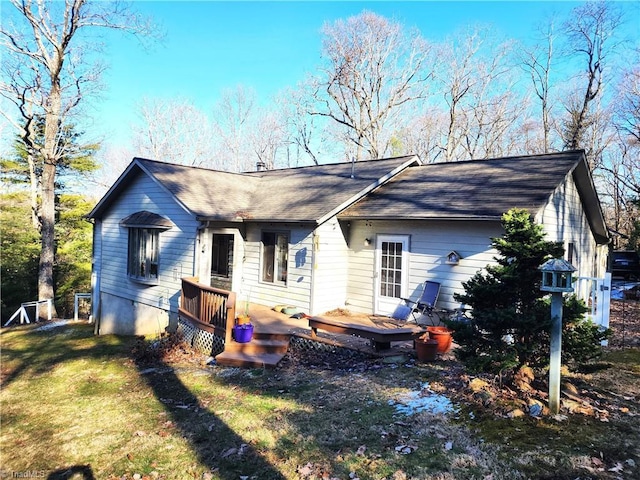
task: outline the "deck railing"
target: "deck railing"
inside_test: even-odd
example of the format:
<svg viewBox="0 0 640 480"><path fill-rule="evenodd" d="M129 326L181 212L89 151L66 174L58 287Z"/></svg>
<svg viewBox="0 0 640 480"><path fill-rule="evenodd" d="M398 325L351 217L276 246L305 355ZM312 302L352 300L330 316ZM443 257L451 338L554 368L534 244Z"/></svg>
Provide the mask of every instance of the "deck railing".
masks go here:
<svg viewBox="0 0 640 480"><path fill-rule="evenodd" d="M197 277L182 278L181 303L179 309L179 314L201 329L212 333L225 339L225 343L231 341L231 333L235 320L235 313L236 293L229 291L215 288L199 283Z"/></svg>

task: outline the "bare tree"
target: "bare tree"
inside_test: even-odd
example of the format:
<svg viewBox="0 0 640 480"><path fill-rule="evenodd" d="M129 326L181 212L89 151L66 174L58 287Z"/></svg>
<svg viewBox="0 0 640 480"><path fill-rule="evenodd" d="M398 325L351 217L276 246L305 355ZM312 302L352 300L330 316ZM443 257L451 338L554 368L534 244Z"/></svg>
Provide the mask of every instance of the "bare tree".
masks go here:
<svg viewBox="0 0 640 480"><path fill-rule="evenodd" d="M484 158L502 152L501 139L507 128L511 128L516 118L521 102L515 101L509 74L512 68L505 63L511 46L507 43L497 44L489 36L490 30L486 27L473 27L462 32L440 45L438 55L440 63L435 75L439 91L445 103L446 121L442 126L441 142L439 147L443 161L450 162L461 156L473 158Z"/></svg>
<svg viewBox="0 0 640 480"><path fill-rule="evenodd" d="M44 118L44 143L37 147L37 153L44 162L40 177L41 187L41 202L39 213L42 240L38 279L38 295L40 299L54 299L53 269L55 260L54 228L56 199L55 190L57 170L60 162L68 152L60 140L62 126L67 118L78 108L84 96L96 85L102 66L88 61L86 55L91 45L97 45L78 33L103 28L119 29L137 33L147 33L147 27L120 2L101 2L91 3L86 0L67 0L61 2L38 0L10 0L14 10L3 17L3 24L0 30L0 45L17 71L15 76L3 78L2 89L3 95L18 106L17 115L23 119L13 122L21 136L29 136L29 123L23 112ZM31 104L31 109L21 109L20 105ZM18 80L24 88L14 88ZM14 19L16 24L9 24L10 19Z"/></svg>
<svg viewBox="0 0 640 480"><path fill-rule="evenodd" d="M232 89L225 90L214 108L213 128L220 142L219 153L224 169L237 172L249 170L253 167L251 148L248 144L247 139L251 126L254 121L257 107L255 90L240 85Z"/></svg>
<svg viewBox="0 0 640 480"><path fill-rule="evenodd" d="M376 158L388 151L390 134L397 128L394 123L404 106L425 97L427 82L430 75L426 68L426 61L430 47L416 31L406 32L402 25L372 12L365 11L360 14L331 24L325 24L322 30L324 35L322 54L325 61L317 80L316 100L323 106L312 113L332 119L355 147L355 157L359 159L366 155Z"/></svg>
<svg viewBox="0 0 640 480"><path fill-rule="evenodd" d="M208 117L190 102L185 99L174 99L168 100L144 98L138 106L138 113L142 123L133 128L133 145L140 155L179 164L217 168L213 147L213 131Z"/></svg>
<svg viewBox="0 0 640 480"><path fill-rule="evenodd" d="M613 106L613 123L615 130L615 135L606 152L607 162L600 167L608 181L605 185L606 191L611 200L611 225L616 231L624 233L631 239L634 231L638 235L637 229L640 224L640 67L637 63L624 71L618 84L618 91ZM638 248L639 245L630 243L627 248Z"/></svg>
<svg viewBox="0 0 640 480"><path fill-rule="evenodd" d="M618 135L606 151L607 160L595 173L604 207L608 225L614 230L629 239L629 245L624 245L618 236L614 236L614 248L626 248L636 249L640 247L637 236L640 223L640 146L635 142L630 142L626 134L618 132ZM633 240L634 232L636 236L634 245Z"/></svg>
<svg viewBox="0 0 640 480"><path fill-rule="evenodd" d="M613 5L601 0L585 3L575 8L570 18L565 22L564 29L571 52L581 58L584 64L583 86L565 107L568 115L564 128L564 135L565 149L577 149L581 147L582 137L589 123L590 105L600 94L605 80L605 66L615 46L611 41L616 29L621 25L621 15Z"/></svg>
<svg viewBox="0 0 640 480"><path fill-rule="evenodd" d="M444 156L443 161L448 162L453 160L462 140L462 136L459 131L465 121L465 116L463 110L463 101L477 81L475 70L474 59L480 47L477 31L468 35L456 46L457 42L449 41L440 46L438 56L442 61L435 75L440 87L447 109L448 113L444 136L444 143L440 148Z"/></svg>
<svg viewBox="0 0 640 480"><path fill-rule="evenodd" d="M37 133L36 128L37 118L34 107L37 102L36 96L40 93L41 79L37 72L32 76L25 78L15 58L9 57L2 65L2 83L0 83L0 94L16 107L19 113L17 119L10 115L8 111L2 109L3 115L18 133L18 137L24 146L29 178L31 215L32 225L36 230L40 230L39 207L39 180L36 165L36 159L38 155L36 140Z"/></svg>
<svg viewBox="0 0 640 480"><path fill-rule="evenodd" d="M485 92L481 90L474 97L473 104L469 106L468 115L470 119L463 137L462 145L469 158L484 159L497 157L522 152L519 143L514 142L515 132L520 119L524 114L526 103L515 92L514 88L504 88L504 93L494 93L484 96Z"/></svg>
<svg viewBox="0 0 640 480"><path fill-rule="evenodd" d="M442 112L432 107L428 113L416 114L409 117L409 122L406 127L396 132L394 137L398 146L392 151L392 155L415 154L425 163L432 163L436 161L440 152L438 145L438 129L440 124L446 122L446 115Z"/></svg>
<svg viewBox="0 0 640 480"><path fill-rule="evenodd" d="M629 141L640 145L640 62L624 72L621 80L618 86L618 96L616 104L616 114L614 118L616 127L623 135L629 135Z"/></svg>
<svg viewBox="0 0 640 480"><path fill-rule="evenodd" d="M255 155L256 161L268 169L275 169L278 163L278 154L285 152L288 141L286 131L286 120L282 117L282 112L274 111L264 111L257 114L257 121L250 130L247 140Z"/></svg>
<svg viewBox="0 0 640 480"><path fill-rule="evenodd" d="M296 156L297 162L302 157L301 152L308 157L311 162L317 166L320 162L319 157L320 153L319 150L321 142L316 139L322 135L322 130L317 121L320 117L309 114L314 110L312 103L313 95L309 93L310 83L306 82L299 85L295 88L285 90L279 101L288 111L286 115L286 119L288 124L287 130L289 131L289 145L294 145L297 151Z"/></svg>
<svg viewBox="0 0 640 480"><path fill-rule="evenodd" d="M105 147L100 149L96 156L99 164L102 167L93 174L92 181L94 186L91 195L99 199L115 182L128 166L131 160L136 154L126 146L120 145L107 144Z"/></svg>
<svg viewBox="0 0 640 480"><path fill-rule="evenodd" d="M553 21L551 21L545 30L542 31L542 41L536 45L529 48L523 47L519 49L522 67L529 76L533 86L533 90L540 102L540 108L543 138L543 151L546 153L550 151L550 141L551 123L550 112L551 108L550 103L551 74L553 55L554 57L554 42L555 38Z"/></svg>

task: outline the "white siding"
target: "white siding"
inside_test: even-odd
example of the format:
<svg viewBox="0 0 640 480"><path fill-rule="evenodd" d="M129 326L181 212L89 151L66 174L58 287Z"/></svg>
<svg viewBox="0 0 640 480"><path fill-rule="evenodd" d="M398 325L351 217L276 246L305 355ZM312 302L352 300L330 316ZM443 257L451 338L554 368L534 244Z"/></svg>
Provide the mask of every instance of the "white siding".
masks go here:
<svg viewBox="0 0 640 480"><path fill-rule="evenodd" d="M310 314L320 314L336 308L344 308L347 295L347 282L349 267L349 253L345 235L338 220L334 217L317 228L315 232L313 263L313 285L312 302Z"/></svg>
<svg viewBox="0 0 640 480"><path fill-rule="evenodd" d="M420 295L421 284L428 279L442 284L437 306L441 308L455 308L460 306L453 299L454 292L462 293L462 283L493 261L493 257L496 253L491 247L491 237L502 235L503 231L499 222L396 221L354 221L351 227L349 247L349 268L347 292L347 308L355 312L372 313L374 306L374 279L375 267L374 252L376 235L383 234L410 235L408 296L415 299ZM454 249L463 257L458 265L445 264L447 254ZM365 237L372 240L370 246L364 246Z"/></svg>
<svg viewBox="0 0 640 480"><path fill-rule="evenodd" d="M247 297L251 302L271 307L280 304L285 304L294 306L307 314L310 310L311 281L313 257L313 236L311 227L297 224L266 224L247 224L241 287L239 293L239 301L244 301ZM262 231L285 232L289 234L289 243L287 281L286 285L265 282L261 281L261 245Z"/></svg>
<svg viewBox="0 0 640 480"><path fill-rule="evenodd" d="M563 242L566 251L569 243L573 243L575 248L572 264L577 268L576 276L599 277L603 276L606 268L606 247L599 247L593 236L586 216L582 206L581 199L571 176L569 176L566 182L559 186L549 200L536 217L536 221L543 225L547 240Z"/></svg>
<svg viewBox="0 0 640 480"><path fill-rule="evenodd" d="M166 312L170 312L169 318L175 319L178 308L182 277L194 275L194 262L195 240L198 222L177 203L174 198L144 174L140 174L110 207L101 220L101 269L100 290L104 297L126 300L134 307L130 309L117 308L109 309L110 302L101 302L101 333L153 333L164 330L166 320L158 322L157 318L166 318ZM176 225L170 229L160 233L160 248L158 285L150 286L141 284L128 278L127 271L128 229L120 225L121 220L131 214L143 210L147 210L169 218ZM137 310L149 312L147 307L152 307L159 310L152 320L135 315ZM147 328L153 328L154 332L146 332ZM137 324L148 324L139 328ZM145 312L146 318L151 315Z"/></svg>
<svg viewBox="0 0 640 480"><path fill-rule="evenodd" d="M491 238L504 235L500 222L480 221L467 222L441 221L400 221L351 221L349 240L349 267L346 304L349 309L357 312L370 313L374 311L375 266L375 237L381 234L410 235L410 240L408 296L415 299L419 296L422 281L429 280L441 282L441 289L437 307L452 309L460 306L453 298L453 293L463 293L462 283L490 264L497 253L491 246ZM559 187L535 219L543 225L547 240L564 242L565 248L570 241L575 247L573 263L578 269L577 276L602 276L606 265L606 247L596 245L573 180L570 176L568 181ZM454 249L463 257L458 265L449 265L445 262L447 254ZM371 240L370 246L364 246L365 237Z"/></svg>

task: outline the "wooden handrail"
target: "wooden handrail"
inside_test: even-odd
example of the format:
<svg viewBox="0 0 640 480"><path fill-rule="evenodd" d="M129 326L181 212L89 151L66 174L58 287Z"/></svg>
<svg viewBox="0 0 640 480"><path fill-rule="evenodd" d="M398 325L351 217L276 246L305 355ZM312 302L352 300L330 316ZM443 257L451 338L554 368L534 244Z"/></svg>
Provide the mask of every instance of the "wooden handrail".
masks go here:
<svg viewBox="0 0 640 480"><path fill-rule="evenodd" d="M231 333L235 320L236 293L212 287L199 283L197 277L182 278L181 303L179 309L179 313L204 330L211 331L225 339L225 343L231 341Z"/></svg>

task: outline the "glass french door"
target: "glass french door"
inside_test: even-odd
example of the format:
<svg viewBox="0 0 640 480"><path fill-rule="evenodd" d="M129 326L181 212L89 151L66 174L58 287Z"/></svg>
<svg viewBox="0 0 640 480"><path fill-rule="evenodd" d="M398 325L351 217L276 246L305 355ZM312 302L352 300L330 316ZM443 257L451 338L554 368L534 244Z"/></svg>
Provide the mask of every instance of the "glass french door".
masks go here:
<svg viewBox="0 0 640 480"><path fill-rule="evenodd" d="M401 298L406 297L408 271L409 235L378 235L376 244L375 307L375 313L382 315L391 315L401 301Z"/></svg>

